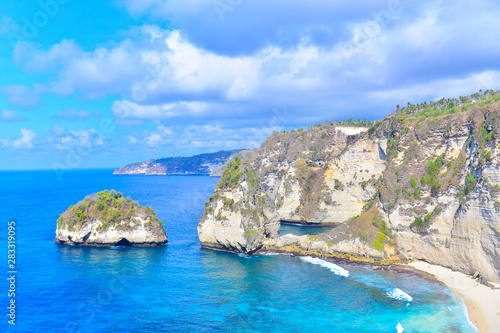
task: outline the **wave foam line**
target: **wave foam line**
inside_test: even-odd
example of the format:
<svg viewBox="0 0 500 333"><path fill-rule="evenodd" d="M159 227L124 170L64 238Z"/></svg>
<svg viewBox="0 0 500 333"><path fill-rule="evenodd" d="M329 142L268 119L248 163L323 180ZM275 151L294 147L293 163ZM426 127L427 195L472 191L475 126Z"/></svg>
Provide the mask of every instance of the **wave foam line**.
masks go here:
<svg viewBox="0 0 500 333"><path fill-rule="evenodd" d="M410 302L413 301L413 297L409 295L400 289L398 288L394 288L394 289L388 292L387 291L387 296L394 299L404 301Z"/></svg>
<svg viewBox="0 0 500 333"><path fill-rule="evenodd" d="M337 265L318 258L315 258L308 256L305 257L300 257L300 259L308 263L315 264L316 264L323 267L328 269L334 273L334 274L346 277L348 277L350 272L341 267Z"/></svg>
<svg viewBox="0 0 500 333"><path fill-rule="evenodd" d="M294 254L292 253L278 252L274 252L270 251L272 252L260 252L259 255L268 256L274 256L283 255L290 256Z"/></svg>

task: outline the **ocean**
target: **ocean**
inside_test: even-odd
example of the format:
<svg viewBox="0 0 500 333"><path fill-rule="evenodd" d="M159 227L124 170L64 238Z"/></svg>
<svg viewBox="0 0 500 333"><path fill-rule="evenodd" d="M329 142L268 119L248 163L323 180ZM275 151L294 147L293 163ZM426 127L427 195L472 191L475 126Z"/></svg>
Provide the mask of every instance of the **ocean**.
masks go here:
<svg viewBox="0 0 500 333"><path fill-rule="evenodd" d="M316 332L475 332L468 320L463 302L445 286L410 274L368 266L331 262L315 258L273 254L248 256L201 248L197 236L197 225L204 208L204 203L212 193L219 178L200 176L114 176L111 169L75 170L59 177L52 171L0 171L0 215L3 221L0 231L0 247L4 254L4 276L8 277L7 256L8 220L16 221L16 326L8 324L8 292L10 285L5 277L0 284L1 305L4 312L0 326L1 332ZM167 246L156 248L90 248L54 244L56 221L60 213L89 194L106 189L114 189L155 210L159 219L165 223L169 242ZM312 228L285 226L283 232L300 234Z"/></svg>

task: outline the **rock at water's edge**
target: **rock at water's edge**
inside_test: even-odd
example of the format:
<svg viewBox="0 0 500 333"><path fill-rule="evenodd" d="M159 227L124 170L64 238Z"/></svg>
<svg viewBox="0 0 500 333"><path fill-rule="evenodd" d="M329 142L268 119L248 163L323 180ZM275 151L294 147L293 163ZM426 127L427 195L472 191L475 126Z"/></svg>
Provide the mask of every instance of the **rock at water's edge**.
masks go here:
<svg viewBox="0 0 500 333"><path fill-rule="evenodd" d="M141 247L158 246L166 244L168 240L163 224L157 217L152 208L140 206L137 202L125 197L120 193L113 190L109 191L105 190L89 196L75 205L67 209L58 219L55 242L61 244L68 244L82 246L100 246L104 247L119 246L130 246Z"/></svg>

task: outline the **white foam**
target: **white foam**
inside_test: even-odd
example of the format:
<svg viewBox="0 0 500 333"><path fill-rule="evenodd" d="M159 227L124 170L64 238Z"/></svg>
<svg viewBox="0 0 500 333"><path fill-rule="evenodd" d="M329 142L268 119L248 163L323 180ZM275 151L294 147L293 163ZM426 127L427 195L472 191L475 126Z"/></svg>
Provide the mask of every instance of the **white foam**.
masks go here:
<svg viewBox="0 0 500 333"><path fill-rule="evenodd" d="M398 323L397 327L396 325L397 333L402 333L404 332L404 328L401 324L401 323L398 322Z"/></svg>
<svg viewBox="0 0 500 333"><path fill-rule="evenodd" d="M472 330L474 330L474 332L479 333L478 329L477 328L472 322L469 316L469 313L465 303L462 299L460 305L464 314L467 319L469 325Z"/></svg>
<svg viewBox="0 0 500 333"><path fill-rule="evenodd" d="M398 300L410 302L413 301L413 297L412 297L400 289L398 288L394 288L394 289L388 292L387 295L389 297Z"/></svg>
<svg viewBox="0 0 500 333"><path fill-rule="evenodd" d="M346 277L348 277L350 272L341 267L337 265L318 258L315 258L308 256L304 257L300 257L300 259L304 261L312 264L316 264L328 269L334 273L334 274Z"/></svg>
<svg viewBox="0 0 500 333"><path fill-rule="evenodd" d="M277 252L260 252L259 255L268 256L275 256L282 255L291 256L292 254L293 253Z"/></svg>

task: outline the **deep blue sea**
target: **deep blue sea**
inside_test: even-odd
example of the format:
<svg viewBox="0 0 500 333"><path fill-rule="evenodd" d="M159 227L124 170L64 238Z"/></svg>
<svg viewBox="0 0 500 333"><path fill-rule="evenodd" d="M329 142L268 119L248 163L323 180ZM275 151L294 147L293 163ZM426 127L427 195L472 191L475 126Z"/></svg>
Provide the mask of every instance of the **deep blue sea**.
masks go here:
<svg viewBox="0 0 500 333"><path fill-rule="evenodd" d="M281 255L256 255L251 257L200 248L197 236L197 225L206 200L212 193L218 178L195 176L112 176L112 170L79 170L64 174L60 181L52 171L0 172L0 244L3 273L7 277L7 221L15 219L17 240L16 327L7 324L8 283L5 277L0 284L2 312L0 332L261 332L398 332L456 332L472 332L462 301L443 285L412 275L363 266L338 263L334 265L325 261ZM105 189L115 189L145 205L151 206L166 226L170 244L159 248L85 248L54 244L56 221L60 213L87 195ZM287 226L287 232L293 232L293 227Z"/></svg>

